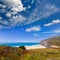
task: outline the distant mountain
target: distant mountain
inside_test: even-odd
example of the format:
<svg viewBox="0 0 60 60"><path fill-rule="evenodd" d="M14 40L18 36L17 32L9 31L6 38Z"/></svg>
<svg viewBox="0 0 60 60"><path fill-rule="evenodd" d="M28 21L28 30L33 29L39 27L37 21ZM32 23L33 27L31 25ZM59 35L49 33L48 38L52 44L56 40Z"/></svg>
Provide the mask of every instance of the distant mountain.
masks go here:
<svg viewBox="0 0 60 60"><path fill-rule="evenodd" d="M49 45L60 46L60 36L58 36L56 37L48 38L48 39L41 41L41 44L45 45Z"/></svg>

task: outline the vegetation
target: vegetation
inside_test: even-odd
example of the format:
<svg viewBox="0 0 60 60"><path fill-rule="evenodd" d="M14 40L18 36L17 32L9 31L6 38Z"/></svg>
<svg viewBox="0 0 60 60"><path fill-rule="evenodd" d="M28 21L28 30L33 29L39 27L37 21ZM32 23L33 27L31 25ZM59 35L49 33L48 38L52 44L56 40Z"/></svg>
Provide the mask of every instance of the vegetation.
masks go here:
<svg viewBox="0 0 60 60"><path fill-rule="evenodd" d="M51 38L41 41L41 44L46 44L51 45L60 46L60 36L55 37Z"/></svg>
<svg viewBox="0 0 60 60"><path fill-rule="evenodd" d="M21 60L21 58L23 55L28 53L28 51L26 50L20 49L22 48L12 47L4 46L0 46L0 60Z"/></svg>
<svg viewBox="0 0 60 60"><path fill-rule="evenodd" d="M25 50L27 49L23 46L21 46L18 48Z"/></svg>
<svg viewBox="0 0 60 60"><path fill-rule="evenodd" d="M27 51L24 46L24 49L22 49L19 47L12 47L0 46L0 60L60 60L60 49L55 48L51 48L39 49L29 50Z"/></svg>

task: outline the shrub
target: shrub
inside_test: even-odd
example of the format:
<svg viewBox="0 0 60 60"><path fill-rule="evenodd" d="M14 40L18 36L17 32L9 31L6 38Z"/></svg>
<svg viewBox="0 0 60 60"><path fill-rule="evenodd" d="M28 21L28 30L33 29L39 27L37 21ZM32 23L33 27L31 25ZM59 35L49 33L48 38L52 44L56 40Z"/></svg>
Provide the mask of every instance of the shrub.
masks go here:
<svg viewBox="0 0 60 60"><path fill-rule="evenodd" d="M24 50L25 50L27 49L23 46L18 47Z"/></svg>

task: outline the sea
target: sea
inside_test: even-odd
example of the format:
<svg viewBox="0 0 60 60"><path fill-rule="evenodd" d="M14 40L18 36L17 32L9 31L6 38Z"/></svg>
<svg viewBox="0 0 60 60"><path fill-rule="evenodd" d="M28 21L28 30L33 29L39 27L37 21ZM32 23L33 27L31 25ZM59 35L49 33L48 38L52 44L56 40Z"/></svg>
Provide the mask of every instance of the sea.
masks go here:
<svg viewBox="0 0 60 60"><path fill-rule="evenodd" d="M38 45L40 43L0 43L0 46L9 46L13 47L22 46L29 46Z"/></svg>

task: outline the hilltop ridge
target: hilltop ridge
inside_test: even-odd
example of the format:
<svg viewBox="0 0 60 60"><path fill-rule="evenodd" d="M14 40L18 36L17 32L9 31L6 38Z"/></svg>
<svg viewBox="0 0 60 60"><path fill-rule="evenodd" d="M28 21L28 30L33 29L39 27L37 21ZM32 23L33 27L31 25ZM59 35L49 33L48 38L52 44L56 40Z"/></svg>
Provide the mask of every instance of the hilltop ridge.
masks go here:
<svg viewBox="0 0 60 60"><path fill-rule="evenodd" d="M60 46L60 36L56 36L56 37L49 38L45 40L41 41L41 44L46 45L44 44L51 45Z"/></svg>

